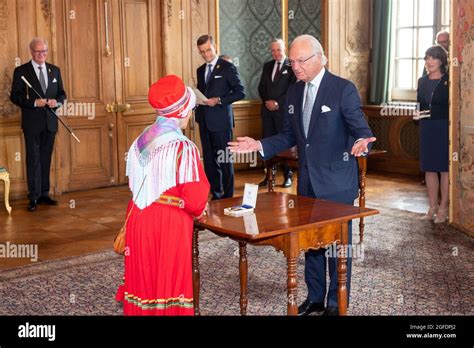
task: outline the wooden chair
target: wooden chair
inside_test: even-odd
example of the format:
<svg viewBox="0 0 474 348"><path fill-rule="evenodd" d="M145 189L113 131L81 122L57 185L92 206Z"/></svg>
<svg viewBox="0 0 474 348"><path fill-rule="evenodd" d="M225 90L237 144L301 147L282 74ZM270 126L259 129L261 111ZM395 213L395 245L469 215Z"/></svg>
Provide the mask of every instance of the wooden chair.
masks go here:
<svg viewBox="0 0 474 348"><path fill-rule="evenodd" d="M10 181L8 172L5 167L0 167L0 180L3 180L5 184L4 198L6 210L7 210L10 215L12 210L12 209L10 205L9 204Z"/></svg>

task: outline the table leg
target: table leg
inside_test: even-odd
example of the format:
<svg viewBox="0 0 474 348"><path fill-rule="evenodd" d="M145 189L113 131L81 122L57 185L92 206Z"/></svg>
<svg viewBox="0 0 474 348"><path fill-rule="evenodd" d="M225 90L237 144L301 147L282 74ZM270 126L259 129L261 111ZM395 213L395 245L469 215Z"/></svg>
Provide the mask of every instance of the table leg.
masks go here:
<svg viewBox="0 0 474 348"><path fill-rule="evenodd" d="M287 257L287 294L288 298L287 305L287 315L298 315L297 300L297 257Z"/></svg>
<svg viewBox="0 0 474 348"><path fill-rule="evenodd" d="M359 185L360 189L359 200L359 207L365 207L365 203L366 199L365 195L366 181L367 157L363 157L362 159L361 157L361 164L359 168ZM360 218L359 229L359 233L360 239L359 243L363 243L364 227L365 227L364 222L364 218L362 217Z"/></svg>
<svg viewBox="0 0 474 348"><path fill-rule="evenodd" d="M359 244L361 244L363 243L364 229L365 228L364 219L363 217L360 218L359 227Z"/></svg>
<svg viewBox="0 0 474 348"><path fill-rule="evenodd" d="M246 316L247 312L248 299L247 292L248 268L246 242L239 242L239 264L240 286L240 303L241 315Z"/></svg>
<svg viewBox="0 0 474 348"><path fill-rule="evenodd" d="M274 163L271 167L271 173L269 183L269 187L268 192L274 192L276 176L277 169L277 165L275 164Z"/></svg>
<svg viewBox="0 0 474 348"><path fill-rule="evenodd" d="M10 181L8 173L4 179L5 185L5 192L4 197L6 210L7 210L10 215L12 209L9 203L9 202Z"/></svg>
<svg viewBox="0 0 474 348"><path fill-rule="evenodd" d="M200 315L199 300L200 292L200 283L199 260L199 248L198 244L199 230L198 228L194 227L193 236L193 244L192 248L193 252L192 264L193 270L193 293L194 315Z"/></svg>
<svg viewBox="0 0 474 348"><path fill-rule="evenodd" d="M338 257L337 263L338 271L338 305L339 315L347 315L347 305L348 301L347 292L347 255L348 233L348 222L344 222L346 223L342 223L341 230L341 244L339 244Z"/></svg>

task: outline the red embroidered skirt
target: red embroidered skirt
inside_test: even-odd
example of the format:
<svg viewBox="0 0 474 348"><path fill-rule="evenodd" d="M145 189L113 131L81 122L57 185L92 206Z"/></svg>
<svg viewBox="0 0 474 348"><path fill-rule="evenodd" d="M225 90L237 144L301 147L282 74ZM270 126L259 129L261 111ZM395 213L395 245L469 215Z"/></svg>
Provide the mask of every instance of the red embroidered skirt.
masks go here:
<svg viewBox="0 0 474 348"><path fill-rule="evenodd" d="M141 210L135 205L126 226L126 247L124 284L119 287L116 299L123 302L125 315L193 315L192 260L192 246L193 224L192 217L180 208L168 205L155 203ZM127 210L127 214L133 203L131 202Z"/></svg>

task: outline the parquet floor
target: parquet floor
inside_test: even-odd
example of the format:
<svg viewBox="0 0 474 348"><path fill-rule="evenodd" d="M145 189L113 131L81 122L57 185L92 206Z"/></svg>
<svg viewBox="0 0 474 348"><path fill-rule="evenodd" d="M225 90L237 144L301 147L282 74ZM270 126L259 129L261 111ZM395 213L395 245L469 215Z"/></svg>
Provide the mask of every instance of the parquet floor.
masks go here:
<svg viewBox="0 0 474 348"><path fill-rule="evenodd" d="M41 205L37 211L32 213L26 211L27 199L10 202L13 208L12 215L8 215L4 207L0 204L0 244L38 244L38 261L61 258L96 252L101 250L110 249L115 235L122 225L125 218L125 209L130 197L129 191L127 186L108 188L68 193L58 197L59 205L51 207ZM418 178L369 172L367 178L366 206L383 206L421 213L427 211L428 204L424 187ZM235 183L236 187L235 195L241 195L245 182L256 183L261 181L264 175L262 169L253 171L237 172ZM8 258L0 256L0 269L4 269L31 263L30 258ZM295 183L291 188L283 189L277 186L277 190L290 193L296 193ZM277 177L277 185L281 185L283 179L280 173ZM262 192L267 190L263 187Z"/></svg>

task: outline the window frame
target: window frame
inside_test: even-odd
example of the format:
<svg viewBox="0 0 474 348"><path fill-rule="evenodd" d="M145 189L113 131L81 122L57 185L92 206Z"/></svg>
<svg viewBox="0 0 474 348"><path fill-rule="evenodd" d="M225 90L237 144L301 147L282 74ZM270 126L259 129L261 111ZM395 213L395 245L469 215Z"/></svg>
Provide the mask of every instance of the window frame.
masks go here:
<svg viewBox="0 0 474 348"><path fill-rule="evenodd" d="M419 62L424 57L418 57L419 48L418 46L419 42L418 38L420 29L431 28L433 31L432 43L435 44L436 34L441 30L449 30L449 13L446 15L444 10L449 9L449 4L450 0L433 0L433 25L419 25L420 20L420 16L423 16L423 12L420 13L420 0L397 0L393 2L391 52L392 52L390 61L393 67L389 82L389 101L416 101L416 82L422 75L423 71L419 71ZM410 60L412 67L412 84L413 88L403 88L396 85L397 82L398 62L402 60ZM399 34L401 29L408 29L412 30L412 52L411 57L399 57L397 44L399 40ZM410 1L413 5L414 22L409 26L398 26L399 16L404 14L399 13L399 3L402 1L406 2ZM448 20L448 23L443 23L443 17Z"/></svg>

